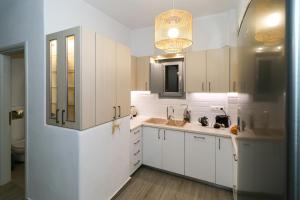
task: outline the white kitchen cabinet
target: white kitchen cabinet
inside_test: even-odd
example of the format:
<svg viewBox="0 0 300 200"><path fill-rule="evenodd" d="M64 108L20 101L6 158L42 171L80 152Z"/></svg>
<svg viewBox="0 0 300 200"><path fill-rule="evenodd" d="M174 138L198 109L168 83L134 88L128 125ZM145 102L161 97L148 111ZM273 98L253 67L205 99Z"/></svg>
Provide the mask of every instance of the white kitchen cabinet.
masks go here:
<svg viewBox="0 0 300 200"><path fill-rule="evenodd" d="M47 54L46 58L47 68L47 124L81 130L95 126L95 52L95 32L79 27L70 29L47 35L46 50Z"/></svg>
<svg viewBox="0 0 300 200"><path fill-rule="evenodd" d="M96 34L96 90L96 124L98 125L103 124L116 119L124 117L129 115L130 109L130 75L131 71L130 66L130 51L127 47L112 40L103 36Z"/></svg>
<svg viewBox="0 0 300 200"><path fill-rule="evenodd" d="M186 133L185 136L185 175L194 178L212 183L215 183L215 162L216 164L215 155L215 136L211 136L202 134Z"/></svg>
<svg viewBox="0 0 300 200"><path fill-rule="evenodd" d="M143 164L153 167L161 169L162 167L162 146L163 138L162 140L163 135L162 130L157 128L147 127L143 127Z"/></svg>
<svg viewBox="0 0 300 200"><path fill-rule="evenodd" d="M216 184L231 188L233 187L233 147L232 143L231 138L216 137Z"/></svg>
<svg viewBox="0 0 300 200"><path fill-rule="evenodd" d="M208 50L207 53L207 78L208 92L212 92L219 93L229 92L229 83L230 85L229 76L230 71L229 68L229 48L227 47L223 47L225 48Z"/></svg>
<svg viewBox="0 0 300 200"><path fill-rule="evenodd" d="M207 90L207 86L206 59L206 51L195 51L193 52L188 52L186 55L186 91L191 93L194 92L206 92Z"/></svg>
<svg viewBox="0 0 300 200"><path fill-rule="evenodd" d="M167 130L163 130L163 137L160 139L163 139L162 162L162 168L167 171L169 171L175 173L184 175L184 132L179 131Z"/></svg>
<svg viewBox="0 0 300 200"><path fill-rule="evenodd" d="M143 164L160 169L183 175L184 173L184 132L161 129L149 127L143 127Z"/></svg>

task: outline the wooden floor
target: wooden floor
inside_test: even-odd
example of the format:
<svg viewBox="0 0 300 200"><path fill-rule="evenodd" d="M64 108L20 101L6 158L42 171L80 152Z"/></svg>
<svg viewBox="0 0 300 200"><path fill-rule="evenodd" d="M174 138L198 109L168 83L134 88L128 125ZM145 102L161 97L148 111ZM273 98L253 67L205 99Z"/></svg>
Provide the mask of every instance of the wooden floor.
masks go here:
<svg viewBox="0 0 300 200"><path fill-rule="evenodd" d="M9 183L3 186L0 186L0 200L24 200L25 198L25 181L24 164L17 164L12 172L12 181Z"/></svg>
<svg viewBox="0 0 300 200"><path fill-rule="evenodd" d="M203 184L165 173L152 169L146 167L142 167L135 173L131 180L128 184L113 200L233 200L232 192L210 186Z"/></svg>

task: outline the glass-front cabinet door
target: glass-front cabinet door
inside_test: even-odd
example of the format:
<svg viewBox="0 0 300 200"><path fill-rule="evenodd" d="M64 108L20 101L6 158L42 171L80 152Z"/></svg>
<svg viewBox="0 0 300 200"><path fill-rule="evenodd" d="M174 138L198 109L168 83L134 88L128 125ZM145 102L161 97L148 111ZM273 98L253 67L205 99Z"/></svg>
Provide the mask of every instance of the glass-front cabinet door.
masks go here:
<svg viewBox="0 0 300 200"><path fill-rule="evenodd" d="M48 35L47 36L47 105L47 124L76 129L80 129L79 116L79 107L78 105L80 100L77 94L79 90L80 70L80 27Z"/></svg>

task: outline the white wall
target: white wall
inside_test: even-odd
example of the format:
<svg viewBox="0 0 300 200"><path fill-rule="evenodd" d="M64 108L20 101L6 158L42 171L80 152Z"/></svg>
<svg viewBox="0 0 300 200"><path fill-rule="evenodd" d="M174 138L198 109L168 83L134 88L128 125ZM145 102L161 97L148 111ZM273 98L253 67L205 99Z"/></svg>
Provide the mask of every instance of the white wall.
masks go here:
<svg viewBox="0 0 300 200"><path fill-rule="evenodd" d="M83 26L90 29L94 30L99 33L107 37L111 38L124 44L130 47L130 29L111 18L99 10L93 7L84 1L82 0L45 0L44 10L45 8L45 33L47 34L55 32L69 28L77 26Z"/></svg>
<svg viewBox="0 0 300 200"><path fill-rule="evenodd" d="M46 125L45 122L46 98L45 100L46 89L45 82L46 78L45 55L45 34L74 26L83 25L95 29L104 35L107 35L119 41L128 45L130 40L129 29L116 22L97 10L79 0L46 0L42 1L38 0L28 0L24 1L12 0L4 0L0 2L0 48L4 48L19 43L26 42L27 46L26 51L26 73L27 77L26 82L27 86L26 97L27 110L26 114L27 122L27 150L28 154L27 163L27 172L28 176L27 187L27 196L34 200L72 200L79 199L79 131L64 129ZM45 10L45 22L44 19L44 8Z"/></svg>
<svg viewBox="0 0 300 200"><path fill-rule="evenodd" d="M78 193L77 183L78 179L77 171L78 173L78 151L77 147L78 141L77 135L73 131L47 126L45 123L45 92L45 52L44 46L45 40L43 18L43 1L37 0L28 0L24 1L12 0L3 0L0 4L0 49L17 43L26 42L26 83L27 84L26 97L27 113L26 111L27 125L27 150L28 154L27 163L27 173L28 177L27 186L27 196L34 200L46 200L61 199L72 200L77 199Z"/></svg>
<svg viewBox="0 0 300 200"><path fill-rule="evenodd" d="M205 116L209 118L210 125L213 125L215 122L215 115L225 114L220 111L213 111L210 106L223 106L228 115L230 116L233 124L237 124L237 117L238 95L235 93L188 93L185 99L159 99L157 94L150 94L138 92L131 92L132 105L136 106L139 115L153 117L161 117L166 118L166 110L167 106L173 106L175 111L175 118L179 119L183 119L183 112L186 106L182 104L187 104L191 112L191 121L196 122L200 116L201 117Z"/></svg>
<svg viewBox="0 0 300 200"><path fill-rule="evenodd" d="M112 122L107 124L80 132L72 133L77 136L78 143L74 145L78 159L76 171L74 171L77 185L74 189L78 189L76 199L84 200L89 199L107 199L113 195L129 177L129 163L123 162L124 160L129 159L129 153L126 146L129 142L126 138L126 133L122 133L123 137L116 145L111 139L111 135ZM130 30L128 28L81 0L45 0L44 10L45 8L45 34L51 33L77 26L82 26L90 29L124 44L130 47ZM129 119L126 119L123 126L122 131L129 133ZM113 170L114 167L118 167L118 169ZM68 159L66 156L66 163ZM119 160L113 160L117 158Z"/></svg>
<svg viewBox="0 0 300 200"><path fill-rule="evenodd" d="M193 44L190 50L195 50L210 49L219 48L223 47L227 45L232 46L236 46L236 37L237 23L236 10L231 10L226 12L225 12L214 15L197 18L193 19ZM146 28L131 30L131 46L133 55L138 56L148 56L161 54L162 52L158 50L154 47L154 27L146 27Z"/></svg>

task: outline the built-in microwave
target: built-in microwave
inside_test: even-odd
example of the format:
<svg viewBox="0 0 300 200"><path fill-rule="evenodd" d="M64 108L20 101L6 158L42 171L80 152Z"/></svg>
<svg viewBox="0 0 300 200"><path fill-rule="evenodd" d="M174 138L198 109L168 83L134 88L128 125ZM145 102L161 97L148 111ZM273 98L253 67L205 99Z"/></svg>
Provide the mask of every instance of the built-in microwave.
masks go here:
<svg viewBox="0 0 300 200"><path fill-rule="evenodd" d="M152 93L158 93L160 98L185 98L184 82L185 72L184 58L178 58L174 59L170 59L158 60L151 64L150 73L150 89Z"/></svg>

